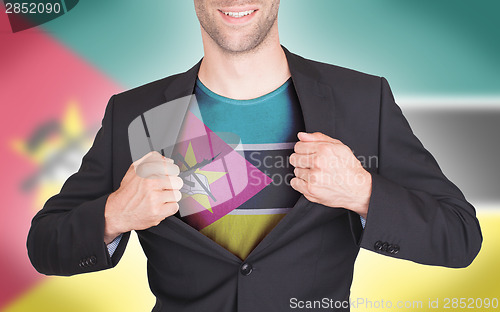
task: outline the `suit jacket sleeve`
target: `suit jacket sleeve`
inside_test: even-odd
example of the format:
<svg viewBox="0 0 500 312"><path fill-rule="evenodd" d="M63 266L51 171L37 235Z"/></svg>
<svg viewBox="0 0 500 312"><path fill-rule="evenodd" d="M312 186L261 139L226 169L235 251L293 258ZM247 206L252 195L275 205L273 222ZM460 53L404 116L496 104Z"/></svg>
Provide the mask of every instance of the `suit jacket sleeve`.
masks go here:
<svg viewBox="0 0 500 312"><path fill-rule="evenodd" d="M42 210L37 213L33 219L27 241L28 255L34 267L41 273L49 275L70 275L106 269L115 266L123 254L130 232L124 235L111 259L104 242L104 209L108 196L113 190L112 163L112 134L113 96L108 103L102 125L95 138L93 145L83 159L79 171L71 176L64 184L59 194L52 197L46 202Z"/></svg>
<svg viewBox="0 0 500 312"><path fill-rule="evenodd" d="M396 104L387 81L381 78L381 104L380 113L378 170L372 173L372 192L365 228L361 235L360 246L380 253L425 264L453 267L465 267L471 263L479 251L482 240L481 230L472 205L468 203L459 189L445 177L434 158L422 145L412 132L400 109Z"/></svg>

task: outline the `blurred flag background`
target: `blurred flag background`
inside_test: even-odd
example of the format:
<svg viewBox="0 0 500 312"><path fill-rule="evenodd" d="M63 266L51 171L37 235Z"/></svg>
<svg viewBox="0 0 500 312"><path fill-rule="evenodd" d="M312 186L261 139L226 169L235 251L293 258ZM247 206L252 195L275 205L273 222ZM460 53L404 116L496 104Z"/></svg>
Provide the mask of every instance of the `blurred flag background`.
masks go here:
<svg viewBox="0 0 500 312"><path fill-rule="evenodd" d="M155 303L146 279L146 260L134 234L120 263L115 269L73 277L49 277L38 274L31 266L26 253L25 242L31 219L47 198L58 192L65 179L78 169L82 156L88 149L99 126L108 99L114 94L188 69L202 57L201 39L192 1L180 0L163 1L85 0L62 16L35 28L13 33L4 7L0 4L0 151L1 155L0 252L0 311L150 311ZM500 298L500 272L496 266L500 257L500 204L498 155L500 151L500 3L496 0L443 0L437 1L361 0L282 1L280 12L281 43L292 51L306 57L386 77L391 84L396 100L402 108L416 134L437 159L446 175L462 189L469 200L476 206L484 237L483 247L475 262L467 269L451 269L420 265L379 255L362 250L357 261L351 296L359 305L352 311L381 311L381 302L391 302L393 311L417 311L429 308L429 301L439 300L439 309L449 300L449 310L467 310L453 304L453 298L466 298L477 310L480 297L483 310L498 310L484 305L485 299Z"/></svg>

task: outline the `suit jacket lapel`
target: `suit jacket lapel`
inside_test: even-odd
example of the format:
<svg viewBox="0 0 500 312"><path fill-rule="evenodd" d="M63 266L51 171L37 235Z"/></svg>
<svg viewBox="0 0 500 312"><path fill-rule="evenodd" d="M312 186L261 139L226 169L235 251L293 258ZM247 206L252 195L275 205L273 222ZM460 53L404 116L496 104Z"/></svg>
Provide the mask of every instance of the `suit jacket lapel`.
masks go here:
<svg viewBox="0 0 500 312"><path fill-rule="evenodd" d="M283 47L287 58L293 81L299 100L303 114L306 130L308 132L321 132L333 137L335 126L335 104L331 88L326 84L322 83L322 76L300 56L290 53L287 49Z"/></svg>
<svg viewBox="0 0 500 312"><path fill-rule="evenodd" d="M333 137L335 124L334 104L333 93L328 85L321 83L320 74L307 64L305 60L299 56L291 53L283 46L286 55L294 86L299 100L303 115L305 126L307 132L321 132ZM249 255L247 259L255 256L261 253L288 230L298 222L303 219L305 214L309 212L313 204L302 195L295 205L287 214L273 229L256 247Z"/></svg>
<svg viewBox="0 0 500 312"><path fill-rule="evenodd" d="M191 95L194 93L194 89L196 80L201 63L202 59L199 62L186 72L179 74L166 89L164 92L165 98L165 102L172 101L182 97Z"/></svg>

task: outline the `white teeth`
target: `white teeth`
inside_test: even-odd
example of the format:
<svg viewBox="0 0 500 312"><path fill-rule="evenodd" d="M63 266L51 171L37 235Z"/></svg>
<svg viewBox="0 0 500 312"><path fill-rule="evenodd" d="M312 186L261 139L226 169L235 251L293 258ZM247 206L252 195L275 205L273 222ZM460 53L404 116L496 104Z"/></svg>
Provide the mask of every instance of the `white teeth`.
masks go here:
<svg viewBox="0 0 500 312"><path fill-rule="evenodd" d="M234 18L240 18L251 14L256 11L254 10L247 10L249 11L237 12L223 12L225 15L230 16Z"/></svg>

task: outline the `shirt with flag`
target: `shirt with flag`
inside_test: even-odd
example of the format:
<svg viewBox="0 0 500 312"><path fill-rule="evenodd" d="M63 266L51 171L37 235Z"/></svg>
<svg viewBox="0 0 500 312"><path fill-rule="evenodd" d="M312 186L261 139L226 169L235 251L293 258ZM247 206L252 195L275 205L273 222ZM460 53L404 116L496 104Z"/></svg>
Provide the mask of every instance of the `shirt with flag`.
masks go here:
<svg viewBox="0 0 500 312"><path fill-rule="evenodd" d="M235 100L218 95L210 90L197 78L195 90L195 96L191 98L190 105L178 137L178 142L173 150L172 157L181 169L180 177L185 181L181 190L182 198L179 202L179 215L184 221L243 260L276 225L294 205L301 195L290 187L290 180L294 177L293 168L289 163L289 157L297 140L297 133L304 130L304 124L298 98L291 79L275 90L263 96L249 100ZM121 239L121 235L107 246L111 257ZM361 218L363 228L365 219Z"/></svg>
<svg viewBox="0 0 500 312"><path fill-rule="evenodd" d="M253 196L223 216L200 229L200 232L213 240L240 258L245 259L256 246L276 225L294 205L301 195L290 187L290 181L293 176L293 167L289 163L289 157L297 140L297 133L304 130L304 124L301 110L291 78L276 90L257 98L248 100L235 100L221 96L211 91L198 79L196 83L195 94L199 110L196 114L206 126L247 160L252 165L270 178L269 183ZM254 174L244 178L251 184L260 178Z"/></svg>

